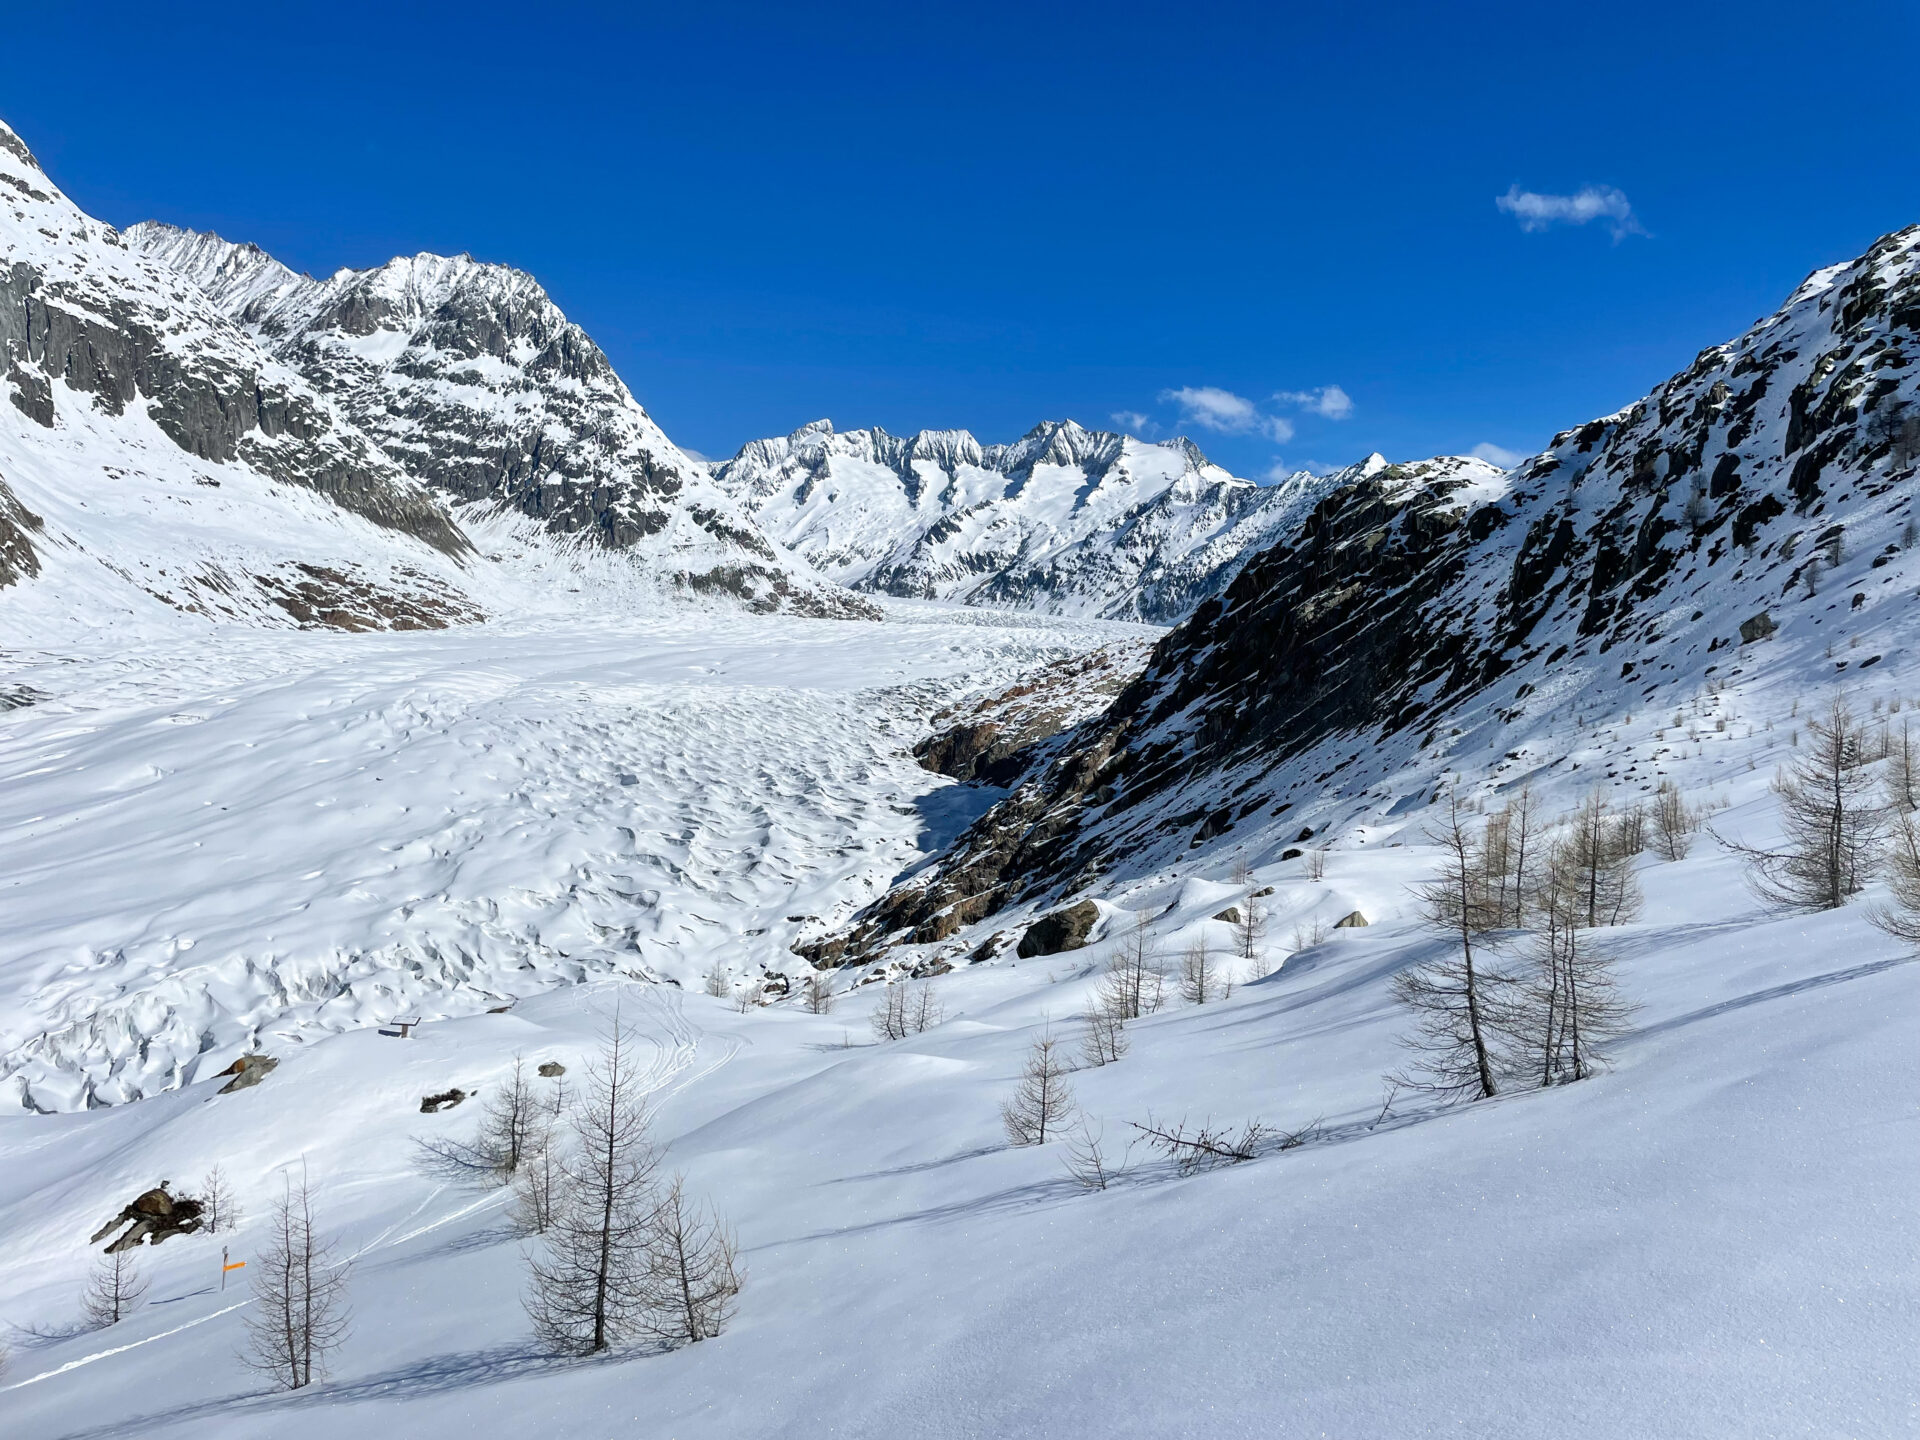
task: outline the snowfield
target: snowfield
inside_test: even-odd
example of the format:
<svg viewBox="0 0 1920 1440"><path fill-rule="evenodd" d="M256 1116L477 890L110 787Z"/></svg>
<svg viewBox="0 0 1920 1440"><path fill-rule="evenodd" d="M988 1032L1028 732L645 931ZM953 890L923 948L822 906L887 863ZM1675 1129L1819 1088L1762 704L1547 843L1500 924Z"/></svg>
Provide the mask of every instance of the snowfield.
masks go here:
<svg viewBox="0 0 1920 1440"><path fill-rule="evenodd" d="M10 838L0 958L0 1096L9 1108L64 1110L133 1099L213 1073L254 1045L282 1046L416 1012L443 1018L610 972L693 983L717 960L737 975L791 966L790 941L845 917L982 806L975 795L921 769L906 751L931 712L969 692L1140 628L900 608L890 624L747 618L683 609L654 620L596 621L581 612L530 624L382 635L218 629L150 637L133 649L15 656L9 678L50 698L0 719L0 826Z"/></svg>
<svg viewBox="0 0 1920 1440"><path fill-rule="evenodd" d="M1434 860L1412 828L1333 853L1319 883L1295 859L1256 871L1276 888L1267 951L1278 972L1204 1008L1176 1003L1134 1024L1128 1056L1072 1077L1080 1106L1122 1153L1129 1120L1186 1118L1318 1127L1306 1146L1184 1179L1138 1148L1112 1189L1084 1194L1064 1174L1060 1146L1009 1149L997 1118L1031 1037L1048 1027L1071 1040L1108 943L1045 960L984 962L936 980L946 1022L905 1042L871 1043L868 988L818 1018L789 1003L741 1014L721 1000L612 973L528 996L511 1010L432 1021L405 1042L361 1026L305 1045L267 1037L283 1064L258 1088L224 1097L204 1078L128 1106L0 1120L0 1296L20 1338L1 1402L11 1436L331 1437L372 1429L412 1436L1270 1436L1897 1436L1920 1424L1911 1340L1920 1321L1920 1160L1911 1073L1920 971L1853 906L1810 920L1759 911L1730 856L1706 838L1679 863L1641 862L1645 918L1603 934L1641 1011L1607 1072L1580 1084L1446 1110L1403 1096L1383 1120L1381 1075L1401 1060L1388 977L1437 946L1410 921L1407 889ZM501 1192L449 1185L420 1169L414 1137L471 1134L478 1103L422 1116L420 1096L499 1084L514 1056L581 1067L613 1007L642 1035L667 1159L738 1226L748 1277L737 1322L720 1338L671 1353L557 1361L534 1348L520 1303L524 1267ZM91 1228L160 1177L185 1187L217 1161L237 1180L253 1224L223 1241L244 1257L281 1173L304 1162L317 1182L323 1226L350 1257L354 1330L325 1385L291 1396L270 1391L237 1360L245 1287L217 1288L222 1237L188 1236L139 1254L155 1282L145 1309L105 1334L72 1332ZM1112 896L1118 909L1151 916L1157 943L1174 952L1240 893L1219 874L1174 871ZM929 625L867 630L882 646L868 662L797 636L787 667L834 658L848 687L919 673L953 630ZM769 669L771 648L685 650L654 637L647 662L608 660L610 685L649 683L675 708L720 684L669 676L674 664ZM1761 840L1774 822L1765 771L1721 781L1718 829ZM582 651L525 668L521 706L544 714ZM1292 930L1357 908L1375 922L1292 954ZM874 818L874 856L905 854L905 834ZM724 872L749 901L779 885ZM327 757L340 733L318 718L310 731ZM733 952L693 934L686 959ZM494 685L478 712L516 714ZM580 704L570 735L608 718Z"/></svg>

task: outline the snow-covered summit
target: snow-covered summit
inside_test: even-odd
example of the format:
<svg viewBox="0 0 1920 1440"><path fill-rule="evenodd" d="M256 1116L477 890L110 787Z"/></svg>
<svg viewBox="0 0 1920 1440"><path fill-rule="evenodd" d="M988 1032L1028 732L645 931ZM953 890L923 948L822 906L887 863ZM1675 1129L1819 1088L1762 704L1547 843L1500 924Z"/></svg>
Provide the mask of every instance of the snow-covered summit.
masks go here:
<svg viewBox="0 0 1920 1440"><path fill-rule="evenodd" d="M456 501L520 512L559 535L575 536L632 554L638 563L697 593L731 594L759 608L793 607L826 614L860 613L861 608L778 550L694 460L678 449L633 397L598 346L563 314L532 275L465 256L414 255L362 270L344 269L323 280L297 274L253 246L144 221L127 231L127 244L187 277L230 319L333 400L412 474Z"/></svg>
<svg viewBox="0 0 1920 1440"><path fill-rule="evenodd" d="M809 559L822 573L859 591L1076 614L1169 621L1230 581L1242 558L1280 532L1301 491L1317 491L1325 483L1303 473L1271 488L1229 475L1185 438L1151 442L1062 420L1041 424L1013 443L984 445L966 430L923 431L903 438L875 428L839 432L821 419L781 437L752 441L716 470L716 481L747 506L771 535Z"/></svg>

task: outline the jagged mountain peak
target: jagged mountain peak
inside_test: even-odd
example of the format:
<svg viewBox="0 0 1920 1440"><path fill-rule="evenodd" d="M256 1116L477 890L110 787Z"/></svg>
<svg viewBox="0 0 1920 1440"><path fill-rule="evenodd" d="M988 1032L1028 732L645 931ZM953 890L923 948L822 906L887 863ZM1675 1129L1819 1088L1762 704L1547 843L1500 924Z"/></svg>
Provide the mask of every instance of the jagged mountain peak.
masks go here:
<svg viewBox="0 0 1920 1440"><path fill-rule="evenodd" d="M526 271L461 255L406 255L366 269L342 269L323 280L295 273L254 248L151 222L129 230L129 242L150 259L174 266L279 359L305 376L419 478L462 503L517 512L556 534L579 537L640 556L686 589L737 596L758 607L791 606L833 614L870 614L872 608L821 584L770 543L730 497L709 482L706 467L676 448L625 386L602 351Z"/></svg>
<svg viewBox="0 0 1920 1440"><path fill-rule="evenodd" d="M1011 443L982 446L968 430L923 430L902 438L877 427L840 432L821 420L781 437L750 442L714 472L717 481L759 517L772 534L837 581L872 592L1066 613L1171 621L1226 583L1243 559L1294 512L1300 486L1263 489L1215 465L1185 436L1152 443L1061 419L1042 422Z"/></svg>

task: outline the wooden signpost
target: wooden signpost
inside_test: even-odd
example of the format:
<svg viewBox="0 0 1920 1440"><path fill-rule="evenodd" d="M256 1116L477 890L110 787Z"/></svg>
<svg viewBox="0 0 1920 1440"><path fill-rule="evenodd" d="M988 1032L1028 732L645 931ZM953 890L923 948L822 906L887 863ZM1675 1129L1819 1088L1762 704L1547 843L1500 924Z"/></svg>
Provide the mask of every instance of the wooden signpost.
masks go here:
<svg viewBox="0 0 1920 1440"><path fill-rule="evenodd" d="M222 1248L221 1291L225 1291L227 1273L245 1267L246 1261L231 1262L227 1246Z"/></svg>

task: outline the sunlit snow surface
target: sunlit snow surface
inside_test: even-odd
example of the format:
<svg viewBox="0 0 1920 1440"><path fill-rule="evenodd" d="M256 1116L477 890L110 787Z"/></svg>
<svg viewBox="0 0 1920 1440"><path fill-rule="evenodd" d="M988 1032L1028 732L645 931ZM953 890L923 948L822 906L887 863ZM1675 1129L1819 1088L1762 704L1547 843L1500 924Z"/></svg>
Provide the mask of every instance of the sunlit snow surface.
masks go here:
<svg viewBox="0 0 1920 1440"><path fill-rule="evenodd" d="M20 1328L0 1405L8 1437L334 1440L341 1435L606 1437L1399 1436L1894 1436L1914 1433L1920 1117L1911 1080L1920 972L1854 908L1805 921L1760 915L1728 856L1707 843L1677 865L1644 860L1645 919L1608 933L1639 1023L1597 1079L1446 1112L1404 1095L1383 1122L1379 1076L1399 1059L1388 977L1433 949L1408 920L1406 890L1434 860L1418 845L1334 852L1319 884L1290 861L1256 877L1277 886L1271 959L1286 955L1292 925L1362 907L1376 923L1336 934L1220 1004L1173 1007L1135 1024L1122 1062L1072 1077L1079 1102L1123 1155L1128 1121L1155 1116L1320 1126L1313 1144L1186 1180L1134 1150L1131 1170L1106 1193L1081 1194L1063 1174L1060 1146L1007 1149L996 1115L1032 1036L1084 1010L1105 945L1049 961L982 963L938 980L946 1023L909 1041L878 1047L865 1030L871 989L817 1018L787 1004L742 1015L696 991L612 978L537 993L510 1011L432 1022L404 1042L364 1028L296 1047L258 1089L221 1097L213 1080L90 1113L0 1118L0 1317ZM420 1096L499 1084L514 1055L580 1067L614 1005L641 1036L669 1161L738 1226L748 1278L737 1322L721 1338L666 1355L631 1348L585 1363L540 1354L521 1306L524 1244L508 1229L504 1193L449 1185L419 1170L413 1137L472 1135L477 1103L424 1117ZM324 1229L350 1257L355 1327L326 1384L296 1396L273 1394L238 1361L246 1288L217 1289L221 1249L254 1256L279 1176L305 1161ZM153 1283L147 1306L108 1332L75 1330L89 1232L134 1193L164 1177L188 1188L216 1160L238 1181L250 1221L232 1237L186 1236L140 1258ZM1176 950L1235 892L1217 876L1171 874L1121 896ZM1737 786L1726 824L1751 832L1768 809L1761 774Z"/></svg>
<svg viewBox="0 0 1920 1440"><path fill-rule="evenodd" d="M920 769L907 751L932 711L969 691L1136 628L899 608L889 624L728 617L681 609L660 620L596 621L579 613L539 625L388 635L228 630L85 652L16 656L9 677L51 697L0 717L0 830L8 836L0 913L0 1102L49 1111L125 1101L212 1073L255 1044L277 1049L406 1014L463 1015L591 976L615 973L692 982L716 960L741 975L792 964L787 946L863 905L952 827L949 783Z"/></svg>

